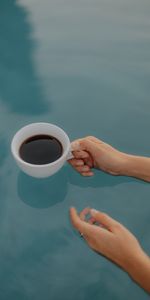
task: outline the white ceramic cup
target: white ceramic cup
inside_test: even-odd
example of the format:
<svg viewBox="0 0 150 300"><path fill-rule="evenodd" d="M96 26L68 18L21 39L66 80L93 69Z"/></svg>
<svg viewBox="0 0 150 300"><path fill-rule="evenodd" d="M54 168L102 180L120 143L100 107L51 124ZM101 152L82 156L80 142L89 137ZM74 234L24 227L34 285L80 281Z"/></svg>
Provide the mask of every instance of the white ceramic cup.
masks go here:
<svg viewBox="0 0 150 300"><path fill-rule="evenodd" d="M41 178L47 177L52 175L59 171L68 159L72 158L73 156L71 152L71 146L69 138L67 134L59 127L55 125L48 123L32 123L20 129L14 136L12 140L11 146L11 150L14 158L15 159L17 164L23 172L29 175L34 177ZM31 164L31 163L26 162L20 157L19 152L20 147L23 142L30 137L37 135L41 135L39 134L44 134L53 136L59 140L62 145L63 149L63 152L61 157L55 161L51 163L42 165Z"/></svg>

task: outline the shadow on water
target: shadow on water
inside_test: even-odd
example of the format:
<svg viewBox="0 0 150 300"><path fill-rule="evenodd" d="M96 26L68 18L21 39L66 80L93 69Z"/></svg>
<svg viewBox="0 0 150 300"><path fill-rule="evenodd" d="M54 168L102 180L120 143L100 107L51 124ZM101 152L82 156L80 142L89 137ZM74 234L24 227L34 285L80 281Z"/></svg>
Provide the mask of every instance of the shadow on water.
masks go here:
<svg viewBox="0 0 150 300"><path fill-rule="evenodd" d="M21 200L29 206L41 209L42 208L47 208L51 206L53 206L60 202L64 201L64 199L67 193L68 183L67 176L67 172L66 168L64 168L55 175L45 179L37 179L29 176L21 172L19 173L18 178L18 195Z"/></svg>
<svg viewBox="0 0 150 300"><path fill-rule="evenodd" d="M76 172L68 165L66 165L55 175L45 179L38 179L31 177L27 175L22 172L19 173L17 186L18 190L18 195L21 200L28 205L32 207L41 208L46 208L54 205L58 203L63 201L67 193L68 187L69 184L85 188L89 187L94 188L111 187L116 186L122 184L128 184L132 182L137 182L137 184L146 184L146 182L138 180L134 178L122 176L113 176L97 170L94 171L95 175L92 177L87 178L80 175Z"/></svg>
<svg viewBox="0 0 150 300"><path fill-rule="evenodd" d="M32 29L31 25L28 20L28 14L26 10L17 4L17 1L13 0L1 0L0 3L0 100L3 101L10 111L23 114L33 114L31 115L41 114L49 110L49 105L44 98L40 81L35 71L32 57L35 46L35 42L32 36Z"/></svg>
<svg viewBox="0 0 150 300"><path fill-rule="evenodd" d="M70 171L68 175L68 180L71 184L82 187L89 187L96 188L116 186L120 184L123 184L133 182L138 182L138 184L146 184L146 182L138 180L134 178L123 176L113 176L111 175L98 170L94 170L95 175L91 177L84 177L72 170L72 172Z"/></svg>
<svg viewBox="0 0 150 300"><path fill-rule="evenodd" d="M120 184L124 184L137 181L138 184L147 184L142 181L138 181L133 178L122 176L112 176L108 174L104 173L100 171L95 171L95 176L90 178L82 177L68 166L65 167L55 175L45 179L38 179L31 177L27 175L22 172L19 173L17 186L18 190L18 195L21 200L29 206L41 209L42 208L47 208L56 204L63 201L67 193L69 183L73 185L82 187L83 188L91 187L92 188L111 187L116 186Z"/></svg>

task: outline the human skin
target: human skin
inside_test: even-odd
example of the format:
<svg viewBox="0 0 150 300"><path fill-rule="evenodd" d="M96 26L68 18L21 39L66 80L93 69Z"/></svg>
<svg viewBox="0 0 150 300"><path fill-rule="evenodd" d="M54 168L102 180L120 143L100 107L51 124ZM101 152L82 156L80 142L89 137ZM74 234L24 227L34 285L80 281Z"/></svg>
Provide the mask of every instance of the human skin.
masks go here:
<svg viewBox="0 0 150 300"><path fill-rule="evenodd" d="M149 293L150 293L150 259L144 251L135 237L129 230L106 214L97 211L93 209L85 208L79 215L75 208L70 208L70 216L72 224L79 232L83 234L85 240L92 249L102 254L125 270L133 280ZM91 136L77 140L72 143L72 149L74 158L68 161L75 170L84 176L94 176L93 168L99 169L112 175L122 175L134 177L145 181L150 182L150 158L146 157L130 155L120 151L98 139L92 136ZM91 218L86 222L86 214L91 214Z"/></svg>
<svg viewBox="0 0 150 300"><path fill-rule="evenodd" d="M92 168L96 168L106 172L112 175L123 175L128 176L135 177L142 180L150 182L150 157L145 157L127 154L116 149L110 145L94 137L90 136L85 138L76 140L72 144L72 150L74 155L73 159L69 160L69 162L77 172L84 176L90 176L94 175Z"/></svg>
<svg viewBox="0 0 150 300"><path fill-rule="evenodd" d="M107 215L94 209L86 208L78 215L76 209L72 207L70 210L70 216L72 224L83 236L88 245L94 250L99 253L103 255L112 261L126 271L133 280L149 293L150 293L150 259L143 250L138 241L132 233L126 228L121 224ZM91 214L91 218L86 222L86 214Z"/></svg>

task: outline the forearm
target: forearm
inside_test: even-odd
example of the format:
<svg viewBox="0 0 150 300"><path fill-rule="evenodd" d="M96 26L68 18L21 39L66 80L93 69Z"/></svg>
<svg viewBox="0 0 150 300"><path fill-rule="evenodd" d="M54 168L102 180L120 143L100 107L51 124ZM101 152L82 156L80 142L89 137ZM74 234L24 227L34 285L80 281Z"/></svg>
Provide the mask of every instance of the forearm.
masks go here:
<svg viewBox="0 0 150 300"><path fill-rule="evenodd" d="M126 154L124 154L124 160L122 170L122 174L120 175L123 175L135 177L143 180L146 181L150 182L150 158L146 157L130 155Z"/></svg>
<svg viewBox="0 0 150 300"><path fill-rule="evenodd" d="M129 266L128 266L126 271L128 272L132 279L142 287L146 292L150 293L150 258L142 251L140 252L138 256L134 258L132 264Z"/></svg>

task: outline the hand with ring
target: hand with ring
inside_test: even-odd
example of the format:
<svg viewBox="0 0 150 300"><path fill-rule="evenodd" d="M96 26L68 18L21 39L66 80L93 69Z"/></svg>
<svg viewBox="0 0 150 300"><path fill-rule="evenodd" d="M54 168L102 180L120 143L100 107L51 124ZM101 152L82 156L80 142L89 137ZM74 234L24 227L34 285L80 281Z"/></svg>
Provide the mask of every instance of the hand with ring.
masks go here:
<svg viewBox="0 0 150 300"><path fill-rule="evenodd" d="M144 252L139 243L133 234L126 228L118 222L106 214L101 212L94 209L86 208L78 215L78 214L75 208L70 208L70 215L71 221L74 227L80 232L84 239L91 248L105 256L112 261L117 264L122 268L140 285L147 291L150 292L150 259ZM89 214L92 216L86 221L86 215Z"/></svg>

